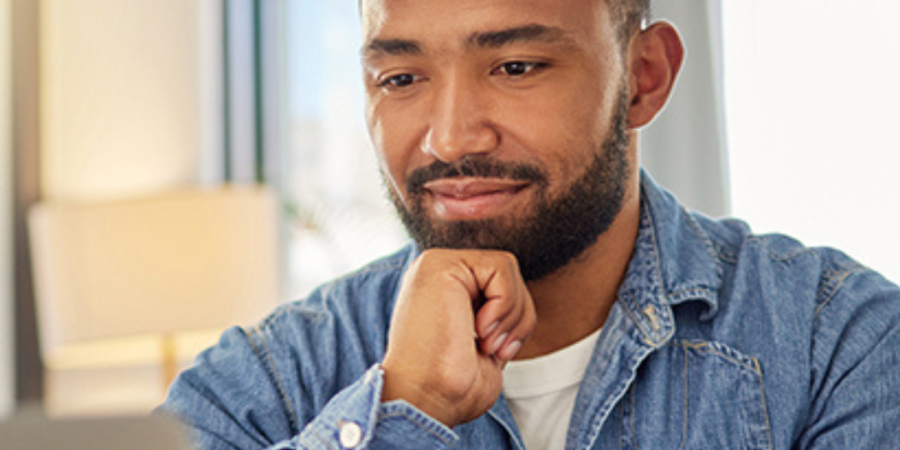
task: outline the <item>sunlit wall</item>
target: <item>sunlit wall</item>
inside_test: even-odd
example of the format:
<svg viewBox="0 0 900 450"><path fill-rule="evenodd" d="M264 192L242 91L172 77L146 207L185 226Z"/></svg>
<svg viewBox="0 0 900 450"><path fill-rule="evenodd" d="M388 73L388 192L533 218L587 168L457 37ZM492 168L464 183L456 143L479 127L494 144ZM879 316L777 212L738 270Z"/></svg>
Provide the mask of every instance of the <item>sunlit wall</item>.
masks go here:
<svg viewBox="0 0 900 450"><path fill-rule="evenodd" d="M723 2L724 13L726 88L734 215L749 220L757 232L780 231L795 235L807 244L835 246L895 280L900 280L900 238L896 232L900 217L900 140L897 135L900 118L900 35L896 30L896 18L900 16L900 4L894 0L869 0L861 3L838 0L755 0Z"/></svg>

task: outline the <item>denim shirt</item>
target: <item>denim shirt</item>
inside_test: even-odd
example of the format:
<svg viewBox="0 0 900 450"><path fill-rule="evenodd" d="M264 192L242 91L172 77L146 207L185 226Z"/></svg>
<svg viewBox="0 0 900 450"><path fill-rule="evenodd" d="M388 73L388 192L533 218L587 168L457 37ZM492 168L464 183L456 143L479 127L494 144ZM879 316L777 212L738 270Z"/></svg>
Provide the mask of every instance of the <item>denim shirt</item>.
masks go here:
<svg viewBox="0 0 900 450"><path fill-rule="evenodd" d="M605 323L579 391L567 436L566 449L739 450L782 449L900 449L900 288L835 250L808 248L782 235L755 236L742 221L710 219L687 211L643 173L641 223L634 253L617 301ZM304 300L282 306L253 329L231 329L175 381L160 411L180 417L202 449L524 449L519 432L502 394L488 413L474 421L449 429L404 401L380 402L383 378L379 363L384 355L393 304L402 274L417 252L413 246L320 288Z"/></svg>

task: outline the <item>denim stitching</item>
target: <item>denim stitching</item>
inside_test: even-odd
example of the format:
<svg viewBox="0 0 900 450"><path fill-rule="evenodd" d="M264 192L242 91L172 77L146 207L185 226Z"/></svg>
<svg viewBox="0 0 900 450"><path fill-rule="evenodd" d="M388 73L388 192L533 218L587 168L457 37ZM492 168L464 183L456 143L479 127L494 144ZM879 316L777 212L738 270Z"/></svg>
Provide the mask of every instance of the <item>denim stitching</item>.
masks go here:
<svg viewBox="0 0 900 450"><path fill-rule="evenodd" d="M660 246L654 224L652 207L648 204L647 210L648 218L648 223L649 237L652 242L652 253L655 260L655 265L656 283L662 292L665 292L667 288L664 284L664 278L661 271L662 267L659 251ZM669 341L676 331L672 323L671 308L666 308L667 319L663 327L667 329L666 333L660 336L660 341L651 344L652 347L659 348L661 344Z"/></svg>
<svg viewBox="0 0 900 450"><path fill-rule="evenodd" d="M299 432L299 421L284 387L281 377L278 371L264 335L262 331L257 327L256 332L264 348L265 359L268 363L269 371L270 375L274 380L285 407L289 413L292 427L295 432ZM253 350L257 351L258 356L262 357L256 347L255 345Z"/></svg>
<svg viewBox="0 0 900 450"><path fill-rule="evenodd" d="M754 357L751 357L756 367L756 370L759 376L760 386L760 395L761 395L763 415L765 420L767 443L767 450L773 450L773 444L772 431L766 399L765 379L762 374L761 365L758 359Z"/></svg>
<svg viewBox="0 0 900 450"><path fill-rule="evenodd" d="M324 445L328 448L334 450L341 450L338 448L333 446L331 442L319 434L317 430L313 427L309 427L308 429L311 435L317 439Z"/></svg>
<svg viewBox="0 0 900 450"><path fill-rule="evenodd" d="M766 401L765 388L765 381L762 373L760 361L756 358L751 356L746 356L750 361L744 362L736 358L716 349L714 343L706 342L699 342L683 341L679 343L670 343L671 346L681 346L685 353L685 411L684 438L686 441L687 433L687 416L688 412L687 405L687 373L689 352L686 350L691 349L708 354L712 354L720 357L727 361L751 371L756 374L759 380L759 386L761 397L761 407L766 429L767 450L773 449L772 444L771 425ZM729 347L724 346L723 348L735 351ZM684 448L685 442L683 440L681 448Z"/></svg>
<svg viewBox="0 0 900 450"><path fill-rule="evenodd" d="M246 340L250 344L251 348L258 357L261 357L260 352L256 345L256 344L250 332L242 328L241 331L244 335ZM254 332L259 332L259 326L254 327Z"/></svg>
<svg viewBox="0 0 900 450"><path fill-rule="evenodd" d="M709 256L715 259L718 257L718 253L714 247L713 243L709 237L708 233L697 223L696 218L685 209L681 207L680 212L686 217L686 221L690 227L696 234L699 239L703 242L704 248Z"/></svg>
<svg viewBox="0 0 900 450"><path fill-rule="evenodd" d="M624 421L625 416L624 405L621 407L622 411L622 419L618 428L619 432L618 442L619 446L619 450L623 450L624 441L625 437L625 419Z"/></svg>
<svg viewBox="0 0 900 450"><path fill-rule="evenodd" d="M640 450L640 445L638 441L638 437L636 427L636 419L637 415L636 406L636 400L637 380L636 378L630 390L631 406L630 410L631 420L631 429L632 443L635 449L636 450Z"/></svg>
<svg viewBox="0 0 900 450"><path fill-rule="evenodd" d="M781 253L775 250L769 245L772 237L776 235L751 235L747 237L745 242L748 244L752 243L758 245L772 261L784 262L806 254L816 253L815 248L803 247L798 243L796 248L792 249L786 253ZM783 238L788 239L793 242L797 242L790 238L784 235Z"/></svg>
<svg viewBox="0 0 900 450"><path fill-rule="evenodd" d="M830 274L822 275L827 280L817 294L817 297L826 296L816 308L814 312L814 317L818 317L822 311L830 302L835 296L847 278L864 267L860 265L856 265L839 272L834 273L834 275Z"/></svg>
<svg viewBox="0 0 900 450"><path fill-rule="evenodd" d="M707 342L701 342L683 341L679 343L673 343L672 345L681 345L685 350L690 349L703 353L716 355L734 364L745 368L755 373L760 376L762 375L759 369L755 358L748 356L747 357L750 361L749 363L741 360L735 357L717 349L715 343ZM726 346L722 348L733 350Z"/></svg>
<svg viewBox="0 0 900 450"><path fill-rule="evenodd" d="M682 442L678 450L683 450L685 447L688 435L689 400L689 382L688 378L689 370L689 354L687 349L682 348L684 359L683 388L683 431Z"/></svg>
<svg viewBox="0 0 900 450"><path fill-rule="evenodd" d="M714 249L715 249L718 260L729 264L733 265L737 264L738 260L738 256L728 247L722 244L715 241L711 241Z"/></svg>
<svg viewBox="0 0 900 450"><path fill-rule="evenodd" d="M597 420L593 421L590 425L590 432L586 438L590 448L594 444L601 430L603 423L611 412L612 408L619 403L628 392L628 386L634 386L637 381L637 369L641 362L651 353L651 349L645 347L636 351L635 356L627 361L627 366L631 368L629 377L616 385L615 391L619 392L623 384L626 389L621 390L621 393L613 398L609 398L603 402L598 410Z"/></svg>
<svg viewBox="0 0 900 450"><path fill-rule="evenodd" d="M505 430L516 445L520 448L525 449L525 445L518 439L512 429L508 425L505 421L500 420L499 417L495 415L493 411L489 410L488 414L498 422Z"/></svg>
<svg viewBox="0 0 900 450"><path fill-rule="evenodd" d="M414 424L422 430L426 432L434 437L439 440L447 446L451 446L451 443L446 440L440 435L431 429L420 424L418 420L419 418L413 415L409 414L405 411L401 410L396 410L383 413L381 417L384 418L398 417L401 416L405 418Z"/></svg>

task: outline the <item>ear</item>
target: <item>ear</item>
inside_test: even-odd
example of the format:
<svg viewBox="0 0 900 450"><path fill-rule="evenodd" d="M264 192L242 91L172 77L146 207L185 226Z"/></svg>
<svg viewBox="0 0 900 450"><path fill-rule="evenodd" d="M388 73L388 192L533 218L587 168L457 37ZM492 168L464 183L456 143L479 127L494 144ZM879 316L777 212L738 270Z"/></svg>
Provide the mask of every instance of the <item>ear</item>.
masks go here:
<svg viewBox="0 0 900 450"><path fill-rule="evenodd" d="M628 119L629 128L638 128L647 124L656 116L666 103L673 88L684 57L684 48L677 31L671 24L664 22L657 22L634 37L629 47L629 78L631 101Z"/></svg>

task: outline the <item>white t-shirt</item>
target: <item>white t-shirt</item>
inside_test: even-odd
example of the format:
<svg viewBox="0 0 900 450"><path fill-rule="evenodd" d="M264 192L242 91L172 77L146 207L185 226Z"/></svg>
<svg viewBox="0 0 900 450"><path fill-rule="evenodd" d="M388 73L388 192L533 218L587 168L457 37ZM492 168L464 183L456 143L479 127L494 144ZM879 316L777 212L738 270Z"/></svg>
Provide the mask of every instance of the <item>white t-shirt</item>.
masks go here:
<svg viewBox="0 0 900 450"><path fill-rule="evenodd" d="M529 450L562 450L565 446L566 436L578 390L600 333L600 329L584 339L558 351L538 358L509 362L504 370L504 394L524 440L525 448Z"/></svg>

